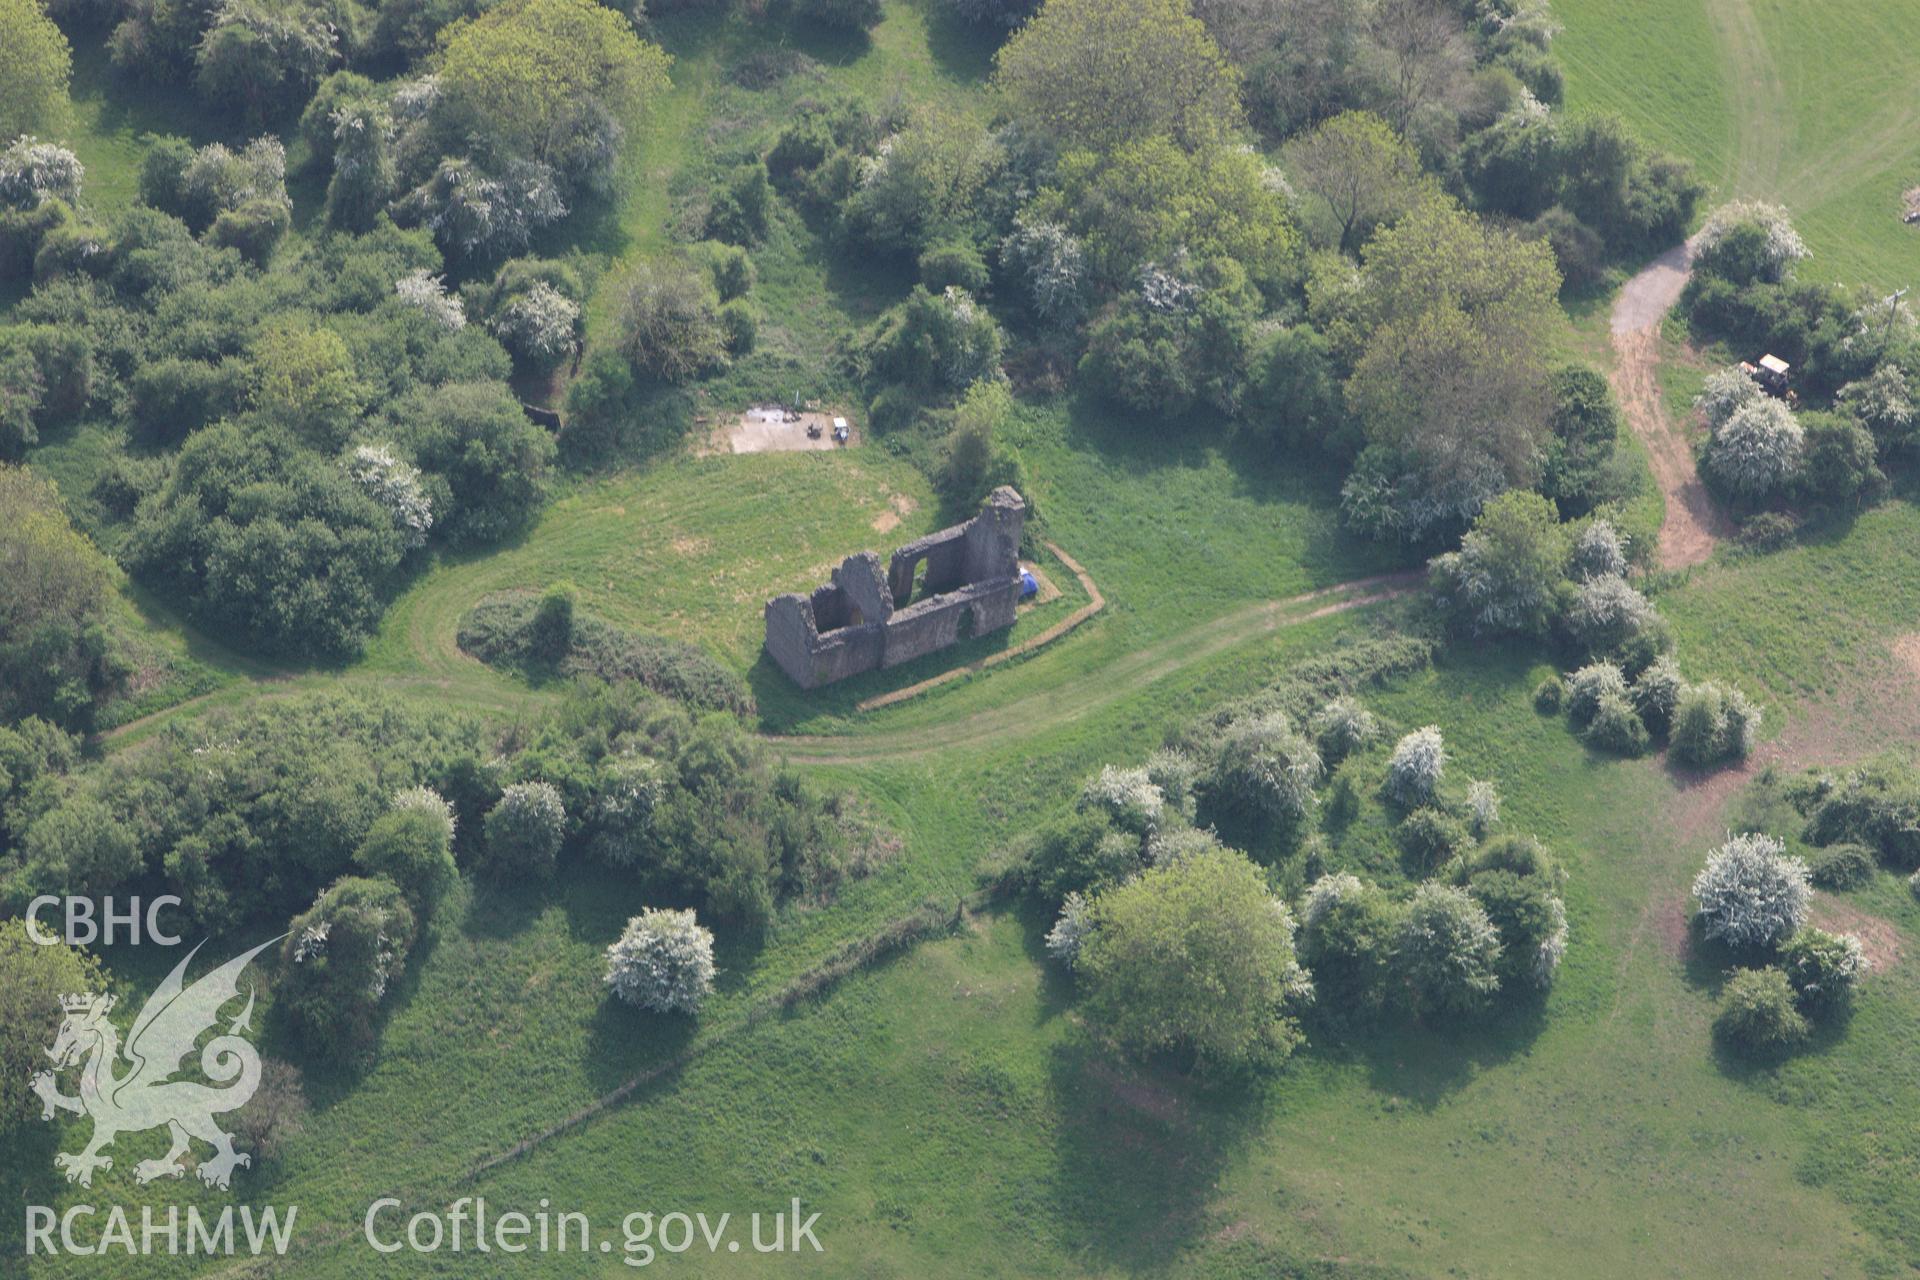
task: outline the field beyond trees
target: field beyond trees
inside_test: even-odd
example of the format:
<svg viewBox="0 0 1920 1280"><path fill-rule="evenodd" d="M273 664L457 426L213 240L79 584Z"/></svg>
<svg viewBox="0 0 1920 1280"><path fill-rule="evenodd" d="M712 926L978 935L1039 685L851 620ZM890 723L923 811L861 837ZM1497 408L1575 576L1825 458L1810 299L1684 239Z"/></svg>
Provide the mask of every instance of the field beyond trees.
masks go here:
<svg viewBox="0 0 1920 1280"><path fill-rule="evenodd" d="M147 40L114 40L70 0L49 7L73 46L69 114L32 125L84 163L82 194L1 204L0 248L45 236L0 288L1 548L36 587L1 605L0 823L0 986L31 972L16 921L28 892L178 891L207 958L289 930L258 965L260 1050L297 1068L295 1115L227 1191L131 1173L167 1136L125 1133L90 1189L60 1175L87 1122L0 1116L0 1184L14 1205L299 1205L296 1246L263 1275L614 1274L621 1254L379 1256L360 1234L369 1203L581 1211L606 1235L627 1213L817 1211L821 1256L690 1251L658 1262L697 1275L1246 1277L1910 1275L1920 1261L1920 706L1920 412L1888 410L1861 385L1920 387L1920 328L1828 284L1890 292L1920 278L1920 227L1901 224L1902 192L1920 186L1920 8L1893 0L1590 0L1288 4L1203 0L838 0L337 6L352 69L218 85L166 6L126 5ZM1031 504L1023 553L1060 589L1005 630L820 690L798 690L761 650L763 601L968 516L999 482ZM1857 938L1864 966L1822 1004L1783 944L1731 950L1695 909L1709 853L1749 832L1814 870L1790 935ZM1203 991L1157 1041L1074 930L1172 928L1139 900L1199 865L1262 961L1165 943L1161 990ZM1713 416L1754 331L1805 343L1775 486L1736 489L1725 423L1774 411L1750 386ZM713 423L788 398L857 419L855 448L733 456L706 447ZM1677 307L1627 346L1604 328L1617 289L1735 199ZM1478 987L1421 972L1408 904L1441 898L1482 930ZM1312 886L1358 876L1376 929L1304 993L1297 959L1332 954ZM1779 970L1781 1044L1757 1048L1727 1031L1737 969ZM609 945L641 949L680 910L698 963L610 990ZM1696 564L1663 570L1655 541L1681 479L1715 505ZM1054 547L1086 571L1105 607L1062 638L873 710L859 704L1033 641L1090 600ZM1164 90L1119 108L1073 74L1091 32ZM128 1017L178 957L94 948ZM59 410L60 328L86 331L105 391ZM0 1007L0 1067L42 1066L44 1015ZM1403 794L1402 756L1430 726L1445 738L1444 782ZM509 104L510 51L552 35L570 51ZM115 1276L251 1274L160 1256L111 1260ZM186 174L210 170L257 193L200 209ZM100 1275L101 1258L13 1258L24 1275ZM1285 991L1249 1013L1206 966ZM1312 60L1324 29L1389 62ZM1618 159L1618 184L1580 183L1593 156Z"/></svg>

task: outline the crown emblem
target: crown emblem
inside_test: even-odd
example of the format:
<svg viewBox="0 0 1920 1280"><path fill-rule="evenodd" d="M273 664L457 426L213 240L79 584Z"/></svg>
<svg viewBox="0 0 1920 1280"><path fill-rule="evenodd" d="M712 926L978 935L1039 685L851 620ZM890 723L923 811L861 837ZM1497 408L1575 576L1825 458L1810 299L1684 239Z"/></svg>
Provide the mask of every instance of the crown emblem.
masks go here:
<svg viewBox="0 0 1920 1280"><path fill-rule="evenodd" d="M60 1002L63 1010L70 1014L96 1011L101 1014L108 1012L116 1000L111 994L80 993L60 996Z"/></svg>

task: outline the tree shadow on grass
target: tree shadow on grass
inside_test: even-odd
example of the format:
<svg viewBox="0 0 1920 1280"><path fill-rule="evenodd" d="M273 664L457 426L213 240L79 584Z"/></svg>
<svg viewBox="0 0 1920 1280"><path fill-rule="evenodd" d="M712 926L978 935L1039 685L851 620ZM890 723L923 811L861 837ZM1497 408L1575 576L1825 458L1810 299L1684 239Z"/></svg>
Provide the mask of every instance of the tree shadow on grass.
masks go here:
<svg viewBox="0 0 1920 1280"><path fill-rule="evenodd" d="M915 6L920 12L926 25L929 53L937 66L955 79L971 82L984 82L991 74L995 57L1006 33L985 25L966 23L955 11L955 6L945 0L915 0Z"/></svg>
<svg viewBox="0 0 1920 1280"><path fill-rule="evenodd" d="M643 1074L670 1062L690 1046L699 1024L687 1015L655 1013L640 1009L616 997L608 989L588 1024L584 1071L594 1091L601 1097ZM631 1103L666 1085L675 1073L668 1070L624 1100Z"/></svg>
<svg viewBox="0 0 1920 1280"><path fill-rule="evenodd" d="M0 1196L10 1209L0 1216L0 1256L18 1260L25 1255L27 1215L20 1206L58 1204L66 1185L62 1176L55 1170L54 1157L60 1148L61 1126L39 1120L39 1104L36 1098L31 1114L0 1141ZM0 1274L25 1275L23 1263L18 1271L0 1265Z"/></svg>
<svg viewBox="0 0 1920 1280"><path fill-rule="evenodd" d="M1394 1106L1409 1105L1424 1111L1433 1110L1482 1072L1525 1054L1547 1025L1543 996L1532 993L1501 1003L1481 1018L1448 1025L1438 1018L1415 1022L1389 1012L1377 1025L1343 1025L1333 1018L1315 1017L1308 1026L1308 1052L1333 1061L1365 1066L1371 1087Z"/></svg>
<svg viewBox="0 0 1920 1280"><path fill-rule="evenodd" d="M1208 1210L1223 1172L1260 1131L1265 1110L1244 1089L1182 1075L1168 1063L1131 1063L1083 1031L1055 1046L1048 1068L1052 1108L1059 1118L1053 1196L1073 1250L1096 1261L1097 1271L1155 1272L1174 1265L1209 1229Z"/></svg>
<svg viewBox="0 0 1920 1280"><path fill-rule="evenodd" d="M1226 443L1226 429L1217 416L1198 409L1175 419L1141 414L1085 392L1073 392L1067 400L1067 445L1077 451L1091 453L1137 477L1176 467L1196 469L1208 466L1211 450Z"/></svg>

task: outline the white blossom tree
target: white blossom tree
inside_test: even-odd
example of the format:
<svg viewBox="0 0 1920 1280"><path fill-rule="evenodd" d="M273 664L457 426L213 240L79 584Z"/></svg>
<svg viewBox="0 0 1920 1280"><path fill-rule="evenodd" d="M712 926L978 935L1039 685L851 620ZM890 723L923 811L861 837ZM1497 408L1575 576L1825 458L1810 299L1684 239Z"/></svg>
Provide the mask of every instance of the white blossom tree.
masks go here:
<svg viewBox="0 0 1920 1280"><path fill-rule="evenodd" d="M1316 747L1293 729L1283 712L1271 711L1234 725L1228 732L1210 778L1212 789L1235 803L1271 819L1289 820L1303 816L1316 803L1313 788L1320 782L1325 768Z"/></svg>
<svg viewBox="0 0 1920 1280"><path fill-rule="evenodd" d="M1082 811L1097 810L1106 814L1118 827L1143 837L1152 833L1161 823L1165 800L1160 788L1154 784L1145 768L1121 769L1109 764L1084 784L1077 805Z"/></svg>
<svg viewBox="0 0 1920 1280"><path fill-rule="evenodd" d="M1764 396L1736 409L1710 440L1705 458L1709 471L1739 496L1750 499L1764 497L1780 489L1800 471L1804 449L1804 432L1790 409L1781 401Z"/></svg>
<svg viewBox="0 0 1920 1280"><path fill-rule="evenodd" d="M1566 623L1573 636L1592 653L1610 650L1653 624L1659 615L1649 600L1622 577L1614 574L1589 579L1581 585L1566 614Z"/></svg>
<svg viewBox="0 0 1920 1280"><path fill-rule="evenodd" d="M1437 726L1428 725L1403 736L1396 745L1389 761L1385 785L1388 795L1399 804L1410 807L1426 803L1434 797L1443 778L1447 758L1442 734Z"/></svg>
<svg viewBox="0 0 1920 1280"><path fill-rule="evenodd" d="M444 825L447 838L451 842L456 830L456 818L450 803L436 791L426 786L419 786L398 791L391 799L391 808L397 811L425 813Z"/></svg>
<svg viewBox="0 0 1920 1280"><path fill-rule="evenodd" d="M1693 405L1702 415L1711 431L1717 432L1738 409L1763 398L1764 394L1750 376L1737 366L1730 366L1707 374L1702 390L1694 398Z"/></svg>
<svg viewBox="0 0 1920 1280"><path fill-rule="evenodd" d="M458 297L447 294L442 277L430 274L424 267L408 273L395 282L395 294L403 302L419 310L441 328L449 332L456 332L465 327L466 317L462 301Z"/></svg>
<svg viewBox="0 0 1920 1280"><path fill-rule="evenodd" d="M422 485L419 470L396 456L390 444L356 446L346 460L346 469L356 484L386 511L412 548L424 546L433 521L431 502Z"/></svg>
<svg viewBox="0 0 1920 1280"><path fill-rule="evenodd" d="M1607 577L1624 577L1628 568L1626 540L1608 520L1596 518L1588 523L1575 538L1569 552L1568 567L1569 575L1582 582Z"/></svg>
<svg viewBox="0 0 1920 1280"><path fill-rule="evenodd" d="M0 151L0 207L32 208L49 199L59 199L75 205L79 200L85 173L84 166L73 152L56 144L39 142L35 137L23 135Z"/></svg>
<svg viewBox="0 0 1920 1280"><path fill-rule="evenodd" d="M1780 205L1754 200L1737 200L1722 206L1709 215L1695 241L1696 259L1711 263L1728 245L1737 234L1751 230L1758 233L1763 278L1775 281L1782 279L1793 264L1810 256L1807 247L1793 226L1788 211Z"/></svg>
<svg viewBox="0 0 1920 1280"><path fill-rule="evenodd" d="M1417 889L1394 939L1393 966L1415 1011L1421 1013L1465 1013L1477 1010L1499 989L1498 964L1501 948L1499 933L1484 909L1462 888L1428 881Z"/></svg>
<svg viewBox="0 0 1920 1280"><path fill-rule="evenodd" d="M1567 703L1569 712L1575 723L1584 723L1593 717L1603 699L1610 697L1626 697L1628 687L1624 674L1618 666L1609 662L1595 662L1579 668L1568 677L1568 690Z"/></svg>
<svg viewBox="0 0 1920 1280"><path fill-rule="evenodd" d="M1082 943L1091 927L1091 915L1088 902L1082 894L1076 891L1067 894L1057 920L1046 936L1045 943L1049 956L1071 968L1077 961Z"/></svg>
<svg viewBox="0 0 1920 1280"><path fill-rule="evenodd" d="M1739 949L1770 948L1780 944L1804 924L1811 899L1809 869L1803 860L1785 855L1783 842L1763 834L1734 835L1710 853L1705 865L1692 885L1705 935Z"/></svg>
<svg viewBox="0 0 1920 1280"><path fill-rule="evenodd" d="M697 923L693 910L647 909L629 920L620 938L606 950L608 964L605 981L619 998L650 1011L696 1013L712 989L715 973L712 932Z"/></svg>
<svg viewBox="0 0 1920 1280"><path fill-rule="evenodd" d="M537 281L523 294L505 305L489 323L489 327L502 344L525 365L537 369L549 369L569 358L577 351L582 312L579 306L546 281Z"/></svg>

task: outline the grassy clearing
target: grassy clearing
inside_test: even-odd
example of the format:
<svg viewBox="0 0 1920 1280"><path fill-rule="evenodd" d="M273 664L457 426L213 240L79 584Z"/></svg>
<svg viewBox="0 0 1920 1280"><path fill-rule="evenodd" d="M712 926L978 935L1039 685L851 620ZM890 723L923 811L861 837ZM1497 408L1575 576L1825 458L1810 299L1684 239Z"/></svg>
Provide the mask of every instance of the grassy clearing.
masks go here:
<svg viewBox="0 0 1920 1280"><path fill-rule="evenodd" d="M1006 912L839 985L828 997L726 1042L609 1115L468 1187L460 1172L681 1050L689 1028L613 1008L600 988L601 950L642 902L620 881L579 873L545 901L461 892L418 953L368 1076L319 1080L307 1137L247 1194L302 1209L300 1275L390 1275L357 1236L367 1203L385 1193L425 1208L477 1190L499 1207L532 1208L543 1195L609 1226L633 1208L752 1212L800 1196L822 1213L820 1275L1393 1274L1861 1274L1915 1266L1913 968L1871 978L1847 1039L1769 1073L1727 1073L1707 1045L1715 976L1688 967L1672 928L1705 845L1672 830L1718 831L1718 799L1650 762L1604 761L1527 705L1543 667L1520 651L1467 652L1371 701L1396 725L1442 724L1460 772L1501 782L1509 828L1539 832L1569 864L1573 951L1543 1014L1457 1038L1422 1036L1320 1045L1244 1094L1125 1066L1087 1042L1064 981L1039 961L1041 921ZM601 617L701 642L753 681L767 728L865 738L866 753L794 745L826 782L855 786L906 839L902 857L828 907L791 911L759 946L724 938L721 988L704 1024L720 1027L842 945L922 902L967 891L980 856L1046 815L1101 763L1140 758L1187 715L1253 689L1374 617L1247 613L1249 605L1393 567L1393 556L1346 542L1333 517L1334 476L1264 463L1238 446L1066 401L1025 407L1003 440L1020 453L1044 530L1090 569L1110 609L1060 645L867 718L851 702L980 652L974 647L802 699L757 658L761 598L814 583L848 550L889 547L946 519L921 475L880 447L827 455L668 459L648 471L574 482L515 546L435 565L405 592L362 661L342 671L297 672L270 690L237 680L245 667L196 640L220 702L345 681L510 714L543 696L455 651L457 620L483 594L571 577ZM1691 674L1732 678L1768 701L1771 727L1813 696L1869 717L1887 696L1883 640L1920 616L1920 515L1891 503L1797 550L1704 567L1662 595ZM653 125L644 178L598 228L596 249L616 261L665 247L675 174L770 125L799 94L841 85L979 106L980 45L935 21L928 1L895 5L869 41L796 45L820 65L765 95L746 95L725 71L748 48L741 18L666 20L677 86ZM1618 0L1561 0L1575 105L1619 101L1651 135L1731 176L1738 143L1724 88L1688 89L1717 29L1707 9ZM803 227L784 225L762 268L769 378L810 367L831 378L827 349L882 298ZM1893 922L1915 955L1920 913L1886 877L1850 901ZM132 1189L121 1168L107 1193L122 1203L179 1203L193 1188ZM617 1256L544 1258L541 1273L622 1272ZM1014 642L1080 602L1070 593L985 645ZM42 451L81 484L89 445L77 439ZM470 1276L509 1261L464 1254L414 1268ZM683 1259L692 1270L731 1275L755 1264L726 1256ZM1850 234L1808 216L1820 261ZM1668 396L1683 400L1699 376L1669 360ZM77 1190L29 1183L47 1203L76 1203ZM744 372L713 397L754 395ZM189 1271L158 1258L125 1274ZM158 976L120 960L129 988ZM593 314L607 320L609 271Z"/></svg>
<svg viewBox="0 0 1920 1280"><path fill-rule="evenodd" d="M1920 277L1920 232L1899 222L1901 192L1920 182L1920 112L1909 89L1920 63L1920 10L1902 0L1840 0L1814 8L1773 0L1558 0L1553 9L1567 29L1554 46L1568 69L1568 107L1616 110L1651 140L1692 159L1720 197L1753 196L1779 201L1790 207L1815 256L1801 270L1807 277L1897 287Z"/></svg>

